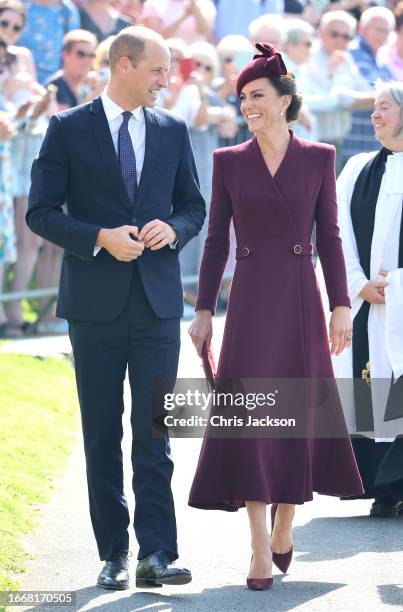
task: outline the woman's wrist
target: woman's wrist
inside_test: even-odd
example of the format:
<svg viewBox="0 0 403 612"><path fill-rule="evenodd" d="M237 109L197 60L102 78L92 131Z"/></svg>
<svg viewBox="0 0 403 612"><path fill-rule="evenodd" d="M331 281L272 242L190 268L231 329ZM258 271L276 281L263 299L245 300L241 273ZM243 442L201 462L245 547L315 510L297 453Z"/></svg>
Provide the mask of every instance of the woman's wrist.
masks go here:
<svg viewBox="0 0 403 612"><path fill-rule="evenodd" d="M203 317L212 318L213 314L211 310L207 309L196 309L195 314L196 316Z"/></svg>

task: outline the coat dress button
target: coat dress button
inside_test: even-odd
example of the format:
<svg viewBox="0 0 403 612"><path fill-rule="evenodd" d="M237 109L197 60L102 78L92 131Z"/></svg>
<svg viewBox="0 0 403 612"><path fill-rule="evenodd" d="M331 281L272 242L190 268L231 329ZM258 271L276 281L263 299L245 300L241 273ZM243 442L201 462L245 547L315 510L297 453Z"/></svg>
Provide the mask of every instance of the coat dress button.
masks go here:
<svg viewBox="0 0 403 612"><path fill-rule="evenodd" d="M250 252L249 248L247 247L243 247L242 252L242 253L244 256L248 256Z"/></svg>
<svg viewBox="0 0 403 612"><path fill-rule="evenodd" d="M300 254L302 252L302 248L300 244L295 244L293 248L295 254Z"/></svg>

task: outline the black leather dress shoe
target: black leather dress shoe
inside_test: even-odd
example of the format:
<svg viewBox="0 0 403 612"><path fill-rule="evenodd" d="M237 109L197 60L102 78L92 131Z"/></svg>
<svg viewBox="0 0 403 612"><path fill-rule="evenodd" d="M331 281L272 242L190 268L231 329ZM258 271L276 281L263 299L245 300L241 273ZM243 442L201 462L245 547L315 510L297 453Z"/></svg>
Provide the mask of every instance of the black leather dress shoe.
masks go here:
<svg viewBox="0 0 403 612"><path fill-rule="evenodd" d="M395 499L378 497L380 498L375 498L370 511L370 516L375 517L396 517L403 513L403 502Z"/></svg>
<svg viewBox="0 0 403 612"><path fill-rule="evenodd" d="M113 590L124 590L129 588L128 557L126 553L118 553L109 560L107 560L101 572L98 577L97 584L101 588Z"/></svg>
<svg viewBox="0 0 403 612"><path fill-rule="evenodd" d="M164 585L181 585L189 583L192 579L191 572L187 569L175 567L169 567L172 563L169 554L162 550L160 550L139 561L136 572L136 586L142 588L149 588L160 587Z"/></svg>

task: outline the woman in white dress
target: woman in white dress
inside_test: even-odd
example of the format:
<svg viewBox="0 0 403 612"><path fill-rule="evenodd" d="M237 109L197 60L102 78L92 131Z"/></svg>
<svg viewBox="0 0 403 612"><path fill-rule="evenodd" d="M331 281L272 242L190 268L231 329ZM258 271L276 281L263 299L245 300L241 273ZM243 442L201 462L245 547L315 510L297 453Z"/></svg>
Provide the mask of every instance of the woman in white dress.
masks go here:
<svg viewBox="0 0 403 612"><path fill-rule="evenodd" d="M339 213L339 223L347 269L349 296L352 304L353 334L351 347L338 356L333 356L333 369L337 378L348 427L353 437L353 445L365 490L364 498L375 499L370 512L371 516L397 516L403 513L403 261L403 231L402 208L403 186L403 82L389 82L378 86L372 121L376 138L384 145L380 151L356 155L348 161L337 182ZM319 267L317 272L320 288L324 289L322 274Z"/></svg>

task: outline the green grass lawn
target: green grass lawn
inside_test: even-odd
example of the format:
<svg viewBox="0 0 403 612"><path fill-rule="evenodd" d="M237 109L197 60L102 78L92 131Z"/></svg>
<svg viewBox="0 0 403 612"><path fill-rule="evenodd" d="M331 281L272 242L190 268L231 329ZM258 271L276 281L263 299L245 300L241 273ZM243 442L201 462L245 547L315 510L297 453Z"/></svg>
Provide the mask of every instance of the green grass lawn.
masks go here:
<svg viewBox="0 0 403 612"><path fill-rule="evenodd" d="M73 369L68 359L41 359L29 356L0 353L0 591L19 588L18 574L24 571L25 562L29 558L20 543L21 537L35 526L35 509L48 498L55 476L61 473L79 428L79 415Z"/></svg>

